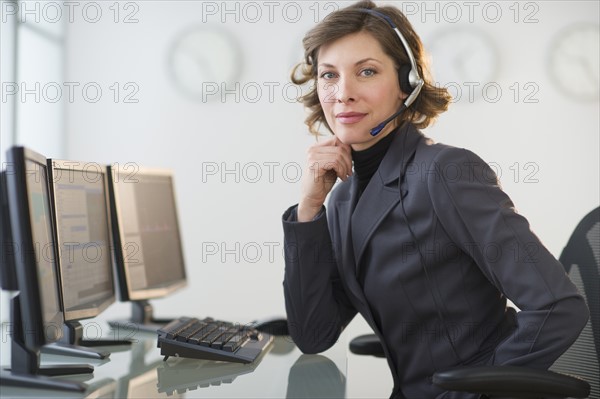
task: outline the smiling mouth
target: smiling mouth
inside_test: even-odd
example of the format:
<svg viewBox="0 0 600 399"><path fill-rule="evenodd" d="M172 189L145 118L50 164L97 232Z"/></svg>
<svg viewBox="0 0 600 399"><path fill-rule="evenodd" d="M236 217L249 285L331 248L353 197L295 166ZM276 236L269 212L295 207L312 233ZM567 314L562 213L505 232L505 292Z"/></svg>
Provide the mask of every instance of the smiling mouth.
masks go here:
<svg viewBox="0 0 600 399"><path fill-rule="evenodd" d="M353 124L358 122L362 120L367 114L354 112L347 112L345 113L340 113L336 115L336 118L340 123L345 124Z"/></svg>

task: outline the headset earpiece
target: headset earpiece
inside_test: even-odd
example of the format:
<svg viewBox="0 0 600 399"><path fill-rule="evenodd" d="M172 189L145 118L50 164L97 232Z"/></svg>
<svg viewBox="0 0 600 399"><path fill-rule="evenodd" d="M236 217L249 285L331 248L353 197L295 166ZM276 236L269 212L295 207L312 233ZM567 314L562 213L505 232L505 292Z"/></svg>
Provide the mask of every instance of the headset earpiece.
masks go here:
<svg viewBox="0 0 600 399"><path fill-rule="evenodd" d="M400 87L403 93L407 95L411 94L413 92L414 88L410 83L409 79L409 75L411 70L411 66L407 64L406 65L402 65L399 69L398 76Z"/></svg>

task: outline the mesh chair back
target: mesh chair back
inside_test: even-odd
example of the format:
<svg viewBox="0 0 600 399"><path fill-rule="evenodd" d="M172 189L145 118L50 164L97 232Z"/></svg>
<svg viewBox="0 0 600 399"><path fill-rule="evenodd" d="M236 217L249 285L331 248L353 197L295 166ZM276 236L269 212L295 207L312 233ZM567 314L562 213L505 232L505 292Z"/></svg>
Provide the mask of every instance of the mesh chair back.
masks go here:
<svg viewBox="0 0 600 399"><path fill-rule="evenodd" d="M577 340L553 365L550 369L562 373L576 375L590 382L591 390L590 399L600 399L600 310L600 206L587 215L578 225L561 255L560 260L572 281L585 298L590 311L590 319Z"/></svg>

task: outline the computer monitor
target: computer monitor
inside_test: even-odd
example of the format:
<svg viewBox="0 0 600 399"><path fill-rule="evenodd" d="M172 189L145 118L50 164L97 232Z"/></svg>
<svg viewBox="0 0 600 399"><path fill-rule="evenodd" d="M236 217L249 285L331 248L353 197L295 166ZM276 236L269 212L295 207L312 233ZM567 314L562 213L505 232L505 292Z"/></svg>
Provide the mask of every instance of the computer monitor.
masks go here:
<svg viewBox="0 0 600 399"><path fill-rule="evenodd" d="M122 344L129 344L132 342L103 339L85 340L83 336L83 327L79 320L95 317L115 301L112 254L111 250L112 246L106 168L96 163L49 159L48 164L50 188L56 232L58 253L57 262L59 270L62 307L65 321L62 342L66 344L88 346L96 346ZM102 358L108 356L107 352L100 352L70 347L68 349L80 349L80 355L87 356L95 354Z"/></svg>
<svg viewBox="0 0 600 399"><path fill-rule="evenodd" d="M155 332L158 326L168 323L172 319L157 319L153 317L149 299L163 297L185 286L187 282L177 214L173 176L170 171L150 169L137 169L134 173L115 166L109 166L109 192L111 200L111 208L116 267L120 300L132 302L133 315L128 324L135 323L135 328ZM121 322L114 322L113 326L124 324Z"/></svg>
<svg viewBox="0 0 600 399"><path fill-rule="evenodd" d="M53 202L53 208L56 222L58 249L58 260L62 293L63 308L65 321L85 319L95 317L116 300L113 284L111 249L111 239L109 227L108 204L106 192L106 173L98 164L57 160L49 160L51 188Z"/></svg>
<svg viewBox="0 0 600 399"><path fill-rule="evenodd" d="M19 251L13 258L15 264L3 263L2 267L15 269L6 273L14 273L19 291L18 295L11 301L11 320L14 327L11 343L11 374L2 375L2 385L14 385L83 391L86 385L69 382L45 379L36 375L57 375L93 372L93 367L86 365L40 367L39 351L42 346L59 340L62 336L63 314L61 310L56 260L56 249L52 221L52 214L47 176L48 172L45 157L24 147L13 147L7 153L6 187L2 188L8 196L9 219L12 239Z"/></svg>

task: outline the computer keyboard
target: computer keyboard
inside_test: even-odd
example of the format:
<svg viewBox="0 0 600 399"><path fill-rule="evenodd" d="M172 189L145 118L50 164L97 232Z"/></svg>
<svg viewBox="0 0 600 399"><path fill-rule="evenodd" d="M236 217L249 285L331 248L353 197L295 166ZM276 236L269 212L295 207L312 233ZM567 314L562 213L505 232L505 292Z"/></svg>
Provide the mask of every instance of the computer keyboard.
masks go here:
<svg viewBox="0 0 600 399"><path fill-rule="evenodd" d="M171 356L243 363L250 363L256 360L273 340L272 336L249 327L224 321L207 318L200 320L196 318L182 317L172 321L158 330L158 341L157 345L161 350L161 355L165 356L164 360Z"/></svg>

